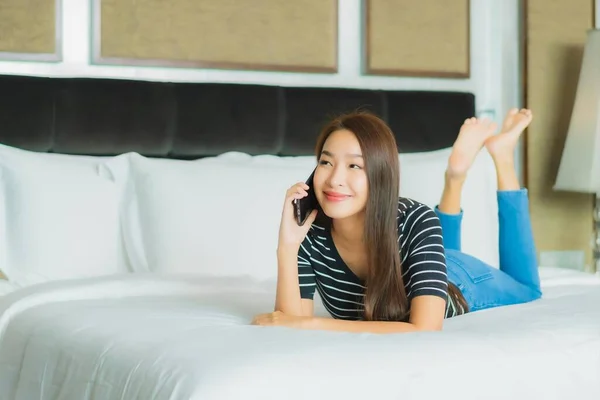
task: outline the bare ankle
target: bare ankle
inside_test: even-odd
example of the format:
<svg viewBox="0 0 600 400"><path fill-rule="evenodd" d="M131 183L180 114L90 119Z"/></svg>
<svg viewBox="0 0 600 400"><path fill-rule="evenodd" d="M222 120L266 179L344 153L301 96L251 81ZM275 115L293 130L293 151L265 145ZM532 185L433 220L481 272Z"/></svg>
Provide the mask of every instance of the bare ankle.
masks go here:
<svg viewBox="0 0 600 400"><path fill-rule="evenodd" d="M506 172L515 172L515 164L513 152L507 152L505 153L492 155L492 159L494 163L495 167L497 171Z"/></svg>
<svg viewBox="0 0 600 400"><path fill-rule="evenodd" d="M521 189L520 183L519 182L516 176L500 176L499 174L498 179L498 185L497 190L500 191L515 191Z"/></svg>
<svg viewBox="0 0 600 400"><path fill-rule="evenodd" d="M449 214L456 214L460 212L461 196L462 189L464 182L464 178L458 178L450 176L446 174L445 184L441 199L438 205L439 210L444 213Z"/></svg>
<svg viewBox="0 0 600 400"><path fill-rule="evenodd" d="M496 163L497 185L498 190L504 191L511 190L516 190L520 189L520 184L513 162L506 163Z"/></svg>

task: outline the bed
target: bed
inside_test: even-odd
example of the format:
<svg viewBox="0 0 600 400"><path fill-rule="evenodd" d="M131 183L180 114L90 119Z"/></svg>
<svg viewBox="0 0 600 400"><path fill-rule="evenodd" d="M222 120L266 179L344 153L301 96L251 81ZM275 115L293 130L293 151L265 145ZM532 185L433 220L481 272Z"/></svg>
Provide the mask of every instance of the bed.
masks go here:
<svg viewBox="0 0 600 400"><path fill-rule="evenodd" d="M467 399L598 399L600 390L600 279L585 273L541 267L544 298L536 302L475 313L447 320L443 332L393 335L353 334L256 327L249 324L254 315L272 310L276 277L275 248L283 192L290 184L306 178L316 163L311 151L318 129L327 116L361 107L384 117L397 135L401 168L401 193L434 206L439 197L448 150L462 121L475 113L475 97L470 93L308 88L245 85L139 82L114 80L4 77L0 79L0 143L1 216L0 267L8 288L0 298L0 397L8 399L326 399L432 399L441 397ZM463 249L497 267L497 235L494 172L488 154L482 153L465 187ZM327 316L317 296L316 314Z"/></svg>

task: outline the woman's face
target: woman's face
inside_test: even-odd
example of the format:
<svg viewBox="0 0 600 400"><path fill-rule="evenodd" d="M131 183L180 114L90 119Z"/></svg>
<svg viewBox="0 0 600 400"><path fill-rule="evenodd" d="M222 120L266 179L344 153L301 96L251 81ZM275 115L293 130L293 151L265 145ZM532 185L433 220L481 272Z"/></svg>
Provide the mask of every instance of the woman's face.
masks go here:
<svg viewBox="0 0 600 400"><path fill-rule="evenodd" d="M313 184L316 197L324 213L332 219L343 219L364 212L368 196L368 182L361 150L359 143L354 134L347 130L340 130L332 133L325 142L313 180Z"/></svg>

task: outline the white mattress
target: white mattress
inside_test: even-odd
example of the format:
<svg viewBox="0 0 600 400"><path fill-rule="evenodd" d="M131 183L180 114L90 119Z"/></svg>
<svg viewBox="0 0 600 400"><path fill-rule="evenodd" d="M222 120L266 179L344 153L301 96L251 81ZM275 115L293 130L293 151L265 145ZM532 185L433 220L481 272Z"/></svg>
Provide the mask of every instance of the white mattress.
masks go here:
<svg viewBox="0 0 600 400"><path fill-rule="evenodd" d="M335 333L249 326L253 315L273 309L274 282L134 275L45 284L17 290L0 298L0 398L20 400L43 399L81 400L134 399L152 400L227 399L504 399L600 399L600 279L589 275L543 269L545 298L533 303L485 311L447 320L444 332L386 335Z"/></svg>

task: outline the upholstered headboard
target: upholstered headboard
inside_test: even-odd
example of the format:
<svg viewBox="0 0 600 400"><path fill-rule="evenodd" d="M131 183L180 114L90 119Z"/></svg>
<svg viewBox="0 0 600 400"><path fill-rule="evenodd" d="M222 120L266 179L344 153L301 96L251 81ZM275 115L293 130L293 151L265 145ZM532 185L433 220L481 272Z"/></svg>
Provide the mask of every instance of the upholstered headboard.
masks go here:
<svg viewBox="0 0 600 400"><path fill-rule="evenodd" d="M470 93L423 91L397 91L329 88L306 88L214 83L173 83L100 79L78 79L1 76L0 81L0 143L34 151L92 155L113 155L133 150L147 156L174 158L196 158L215 155L228 151L238 151L253 154L302 155L312 154L316 137L327 118L339 113L361 109L372 111L387 121L396 135L400 152L407 153L433 150L450 147L464 119L475 114L475 97Z"/></svg>

